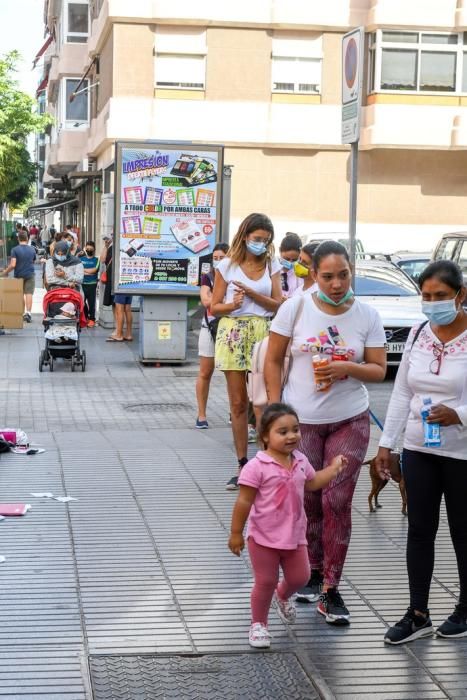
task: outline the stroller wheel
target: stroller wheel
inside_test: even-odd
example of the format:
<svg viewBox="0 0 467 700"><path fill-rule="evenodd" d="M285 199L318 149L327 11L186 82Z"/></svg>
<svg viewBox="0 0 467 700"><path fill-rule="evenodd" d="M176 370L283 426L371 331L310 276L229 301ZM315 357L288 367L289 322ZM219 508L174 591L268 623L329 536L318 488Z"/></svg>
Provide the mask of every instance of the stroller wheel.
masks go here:
<svg viewBox="0 0 467 700"><path fill-rule="evenodd" d="M54 370L54 361L52 355L50 355L48 363L49 364L49 368L50 372L53 372Z"/></svg>
<svg viewBox="0 0 467 700"><path fill-rule="evenodd" d="M71 371L74 372L76 364L75 357L72 357L71 360Z"/></svg>
<svg viewBox="0 0 467 700"><path fill-rule="evenodd" d="M39 372L41 372L43 371L44 359L44 351L41 351L39 359Z"/></svg>
<svg viewBox="0 0 467 700"><path fill-rule="evenodd" d="M86 364L86 352L84 349L81 354L81 368L82 372L85 372Z"/></svg>

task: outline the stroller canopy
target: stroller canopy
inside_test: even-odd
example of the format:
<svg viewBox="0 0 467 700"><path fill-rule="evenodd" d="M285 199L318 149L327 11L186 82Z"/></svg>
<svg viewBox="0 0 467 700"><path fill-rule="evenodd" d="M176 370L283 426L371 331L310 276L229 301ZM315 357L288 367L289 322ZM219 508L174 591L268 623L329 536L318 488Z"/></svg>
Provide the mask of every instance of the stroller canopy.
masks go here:
<svg viewBox="0 0 467 700"><path fill-rule="evenodd" d="M63 287L51 290L46 293L43 299L43 307L44 315L47 315L48 305L52 303L59 303L64 304L67 302L72 302L77 310L77 315L79 318L80 327L82 328L86 327L87 323L84 312L84 301L79 291Z"/></svg>

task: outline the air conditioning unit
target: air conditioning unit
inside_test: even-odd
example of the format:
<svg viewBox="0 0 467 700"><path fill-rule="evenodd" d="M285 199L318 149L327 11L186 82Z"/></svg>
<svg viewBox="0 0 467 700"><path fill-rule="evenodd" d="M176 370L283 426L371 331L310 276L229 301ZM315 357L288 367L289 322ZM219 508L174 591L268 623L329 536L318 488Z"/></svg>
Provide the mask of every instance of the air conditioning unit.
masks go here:
<svg viewBox="0 0 467 700"><path fill-rule="evenodd" d="M114 194L110 193L103 193L101 196L101 236L113 234L114 229Z"/></svg>

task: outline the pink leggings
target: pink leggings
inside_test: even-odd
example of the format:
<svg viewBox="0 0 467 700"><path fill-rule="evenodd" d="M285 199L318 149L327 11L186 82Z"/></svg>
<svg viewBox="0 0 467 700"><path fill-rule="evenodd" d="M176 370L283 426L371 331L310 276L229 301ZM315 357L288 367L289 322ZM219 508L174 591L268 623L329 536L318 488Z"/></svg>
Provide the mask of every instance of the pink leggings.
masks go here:
<svg viewBox="0 0 467 700"><path fill-rule="evenodd" d="M341 453L347 457L348 465L335 480L321 490L312 492L305 491L304 505L307 518L307 530L308 552L311 569L324 572L324 582L331 586L338 586L340 581L351 535L351 509L353 495L360 471L361 465L365 457L369 439L369 415L366 411L348 420L321 425L300 424L301 440L299 448L307 457L317 472L329 464L333 457Z"/></svg>
<svg viewBox="0 0 467 700"><path fill-rule="evenodd" d="M277 588L278 595L284 601L309 581L310 571L306 545L300 545L294 550L275 549L257 544L252 537L248 537L248 547L250 558L254 572L255 580L251 595L252 623L259 622L267 626L269 610L274 592ZM279 573L279 565L282 569L284 577L278 586Z"/></svg>

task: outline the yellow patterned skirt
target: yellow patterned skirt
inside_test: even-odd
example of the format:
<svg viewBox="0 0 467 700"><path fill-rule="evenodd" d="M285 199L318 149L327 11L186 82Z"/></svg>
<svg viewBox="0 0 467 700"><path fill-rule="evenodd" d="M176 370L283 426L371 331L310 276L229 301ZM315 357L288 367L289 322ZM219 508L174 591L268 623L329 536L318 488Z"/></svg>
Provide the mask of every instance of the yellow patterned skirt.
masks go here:
<svg viewBox="0 0 467 700"><path fill-rule="evenodd" d="M270 318L254 316L246 316L242 317L222 317L218 326L215 349L215 367L222 371L249 371L251 367L251 362L254 344L260 341L269 334Z"/></svg>

